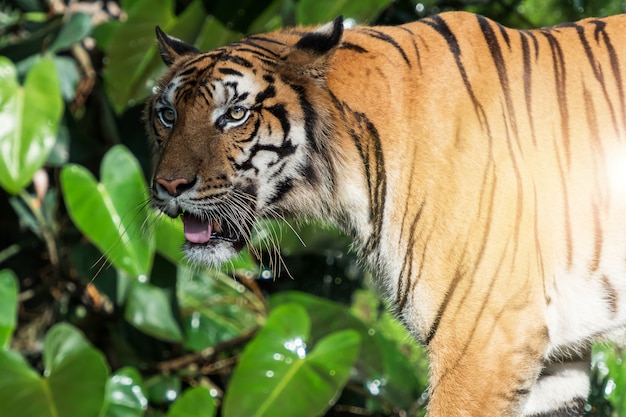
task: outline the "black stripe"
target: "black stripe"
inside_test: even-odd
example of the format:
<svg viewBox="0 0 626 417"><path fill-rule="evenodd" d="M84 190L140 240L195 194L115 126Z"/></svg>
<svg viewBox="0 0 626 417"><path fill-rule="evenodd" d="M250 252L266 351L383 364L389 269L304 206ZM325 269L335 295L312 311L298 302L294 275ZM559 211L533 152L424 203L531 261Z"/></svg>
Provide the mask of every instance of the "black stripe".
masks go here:
<svg viewBox="0 0 626 417"><path fill-rule="evenodd" d="M600 21L593 21L592 24L596 24L596 30L595 35L597 42L601 34L601 36L606 46L609 56L612 72L616 82L619 93L619 97L622 110L621 113L623 127L626 128L626 111L625 98L621 72L617 54L610 37L605 30L605 24Z"/></svg>
<svg viewBox="0 0 626 417"><path fill-rule="evenodd" d="M601 86L604 97L609 109L613 125L617 130L617 122L614 108L609 95L602 70L598 60L594 57L594 48L591 47L585 35L584 27L577 24L574 25L580 41L582 45L595 78ZM596 42L600 32L604 32L605 22L595 22L597 23L595 32ZM619 136L619 131L614 132Z"/></svg>
<svg viewBox="0 0 626 417"><path fill-rule="evenodd" d="M565 149L567 166L570 167L571 161L571 154L570 149L571 145L569 123L569 113L567 101L566 74L565 62L562 48L558 40L549 31L543 30L539 32L547 39L551 49L553 64L553 68L558 105L561 123L561 129L563 137L563 142Z"/></svg>
<svg viewBox="0 0 626 417"><path fill-rule="evenodd" d="M285 140L280 146L268 145L264 145L257 143L252 146L249 151L251 156L241 163L237 163L233 161L237 170L243 170L254 169L258 174L258 169L253 166L252 159L260 152L265 151L277 154L278 163L282 159L294 154L298 146L293 144L290 140Z"/></svg>
<svg viewBox="0 0 626 417"><path fill-rule="evenodd" d="M303 86L292 84L283 79L291 88L297 94L300 106L303 112L305 120L305 134L308 141L311 145L313 150L318 153L322 151L324 147L320 142L321 137L318 137L317 131L319 128L319 119L317 111L307 97L306 90Z"/></svg>
<svg viewBox="0 0 626 417"><path fill-rule="evenodd" d="M614 319L615 319L619 309L618 296L620 295L609 279L605 274L601 278L601 282L603 287L605 296L604 299L609 305L609 309L612 314Z"/></svg>
<svg viewBox="0 0 626 417"><path fill-rule="evenodd" d="M244 42L250 45L254 45L254 46L265 50L264 48L255 43L249 41L259 41L277 45L283 46L287 45L283 42L281 42L271 38L266 37L262 35L252 35L242 40L241 42ZM273 53L270 49L266 50Z"/></svg>
<svg viewBox="0 0 626 417"><path fill-rule="evenodd" d="M198 70L199 69L195 66L193 66L183 71L178 73L177 76L182 77L186 77L192 74L195 74Z"/></svg>
<svg viewBox="0 0 626 417"><path fill-rule="evenodd" d="M293 179L288 177L283 179L274 187L275 191L271 199L266 203L269 205L273 204L282 199L293 187Z"/></svg>
<svg viewBox="0 0 626 417"><path fill-rule="evenodd" d="M291 125L289 119L288 112L283 104L277 104L273 106L265 107L265 109L273 115L278 120L281 125L281 127L283 134L283 140L286 140L290 132Z"/></svg>
<svg viewBox="0 0 626 417"><path fill-rule="evenodd" d="M499 24L494 22L499 29L501 34L509 49L511 48L511 46L507 28L502 25Z"/></svg>
<svg viewBox="0 0 626 417"><path fill-rule="evenodd" d="M266 57L271 58L277 58L280 56L276 52L254 41L254 38L248 37L249 38L241 39L240 43L257 49L267 54ZM248 50L255 53L262 55L259 51L254 51L250 49L240 48L242 50ZM276 42L277 44L282 45L282 43Z"/></svg>
<svg viewBox="0 0 626 417"><path fill-rule="evenodd" d="M359 53L365 53L369 52L368 50L360 46L353 43L347 42L343 42L339 47L340 49L344 49L353 51Z"/></svg>
<svg viewBox="0 0 626 417"><path fill-rule="evenodd" d="M384 33L374 29L370 28L364 28L360 31L367 35L372 37L383 41L388 43L394 47L401 55L406 64L411 68L411 63L406 54L403 48L390 36Z"/></svg>
<svg viewBox="0 0 626 417"><path fill-rule="evenodd" d="M194 71L198 70L197 64L203 61L207 60L211 61L219 59L225 52L220 49L217 50L210 53L205 53L194 58L183 63L182 68L188 68ZM209 67L211 69L214 65L214 61Z"/></svg>
<svg viewBox="0 0 626 417"><path fill-rule="evenodd" d="M366 253L373 251L378 244L381 236L387 189L385 165L381 142L378 132L375 126L364 113L360 113L351 109L347 103L341 101L331 93L331 97L335 106L340 113L345 124L349 129L349 134L359 154L364 171L369 196L370 218L374 230L366 242L362 242Z"/></svg>
<svg viewBox="0 0 626 417"><path fill-rule="evenodd" d="M532 137L533 145L537 146L537 141L534 120L534 114L532 110L532 68L530 54L530 49L527 37L529 37L534 40L536 46L536 37L532 33L525 31L519 31L522 51L523 63L523 77L526 108L527 116L529 120L530 128L530 132Z"/></svg>
<svg viewBox="0 0 626 417"><path fill-rule="evenodd" d="M224 62L230 62L234 64L239 65L246 68L252 68L254 65L248 60L240 56L228 54L221 57L220 57L219 61Z"/></svg>
<svg viewBox="0 0 626 417"><path fill-rule="evenodd" d="M419 271L415 279L413 276L413 256L415 255L416 229L423 212L425 203L423 201L414 217L409 230L407 245L402 267L398 279L397 286L396 305L400 312L403 310L408 300L408 297L411 291L418 279L420 274ZM421 267L424 263L425 255L426 251L424 249L421 254L422 260L419 265ZM405 213L408 212L408 207L405 207ZM412 285L408 284L412 281Z"/></svg>
<svg viewBox="0 0 626 417"><path fill-rule="evenodd" d="M243 74L241 72L231 68L219 68L218 70L221 74L228 75L243 76Z"/></svg>
<svg viewBox="0 0 626 417"><path fill-rule="evenodd" d="M207 84L201 84L198 90L199 94L198 94L204 101L208 108L209 107L213 104L209 101L209 97L213 98L213 96Z"/></svg>
<svg viewBox="0 0 626 417"><path fill-rule="evenodd" d="M255 97L255 103L258 104L262 103L264 101L269 98L272 98L276 96L276 90L273 84L270 84L266 89L258 93Z"/></svg>
<svg viewBox="0 0 626 417"><path fill-rule="evenodd" d="M506 114L503 114L502 120L510 120L510 124L518 150L521 151L521 147L516 116L510 89L508 74L505 65L505 61L497 37L488 20L481 16L477 16L479 24L489 47L490 52L495 65L503 95L504 95L506 108ZM523 183L519 167L511 143L511 139L509 129L506 130L507 145L511 161L515 174L517 198L516 205L515 227L513 241L517 250L518 239L521 226L523 203Z"/></svg>
<svg viewBox="0 0 626 417"><path fill-rule="evenodd" d="M480 123L487 132L491 144L492 137L484 109L477 99L472 87L461 59L461 51L456 37L444 20L439 16L434 16L429 18L418 21L429 26L441 35L447 43L450 51L454 58L465 87L473 104L475 112Z"/></svg>
<svg viewBox="0 0 626 417"><path fill-rule="evenodd" d="M253 130L250 135L244 139L238 140L237 139L237 144L241 144L250 142L257 138L258 132L260 128L261 124L261 119L257 118L253 127ZM239 147L238 145L239 149L241 149L240 145Z"/></svg>
<svg viewBox="0 0 626 417"><path fill-rule="evenodd" d="M516 118L510 89L508 76L502 52L497 38L488 20L481 16L477 15L478 22L486 41L498 74L500 84L505 100L508 115L511 119L511 127L518 143L518 148L520 147L519 142L519 137Z"/></svg>
<svg viewBox="0 0 626 417"><path fill-rule="evenodd" d="M444 300L440 303L439 308L434 320L429 329L423 342L427 346L431 343L437 332L444 312L447 308L453 293L454 293L456 288L462 277L461 273L457 271L450 285L447 290Z"/></svg>
<svg viewBox="0 0 626 417"><path fill-rule="evenodd" d="M255 49L244 47L239 47L236 49L238 53L249 53L253 55L258 59L263 62L270 62L274 64L277 62L276 58L276 54L272 54L270 55L263 53L260 51Z"/></svg>

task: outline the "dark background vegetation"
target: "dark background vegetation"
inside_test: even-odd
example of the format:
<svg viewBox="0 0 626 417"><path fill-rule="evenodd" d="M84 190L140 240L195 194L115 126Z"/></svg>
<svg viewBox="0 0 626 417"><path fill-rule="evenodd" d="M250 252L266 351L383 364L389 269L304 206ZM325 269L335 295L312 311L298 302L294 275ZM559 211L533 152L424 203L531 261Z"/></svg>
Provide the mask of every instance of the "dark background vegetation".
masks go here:
<svg viewBox="0 0 626 417"><path fill-rule="evenodd" d="M0 326L0 416L6 417L273 416L422 416L427 399L427 358L375 295L367 272L359 268L346 238L322 225L295 225L297 234L286 224L268 223L260 226L255 247L219 272L190 268L180 257L181 225L154 215L147 206L146 179L150 169L150 154L141 123L142 103L163 68L155 48L154 25L205 50L233 41L246 34L273 30L285 25L323 23L341 14L357 23L400 24L445 10L469 10L519 28L543 27L588 16L602 16L623 12L626 3L613 0L511 0L489 1L337 0L134 0L108 2L23 0L0 2L0 58ZM626 416L626 368L621 361L621 347L599 345L594 352L593 391L586 409L588 416ZM284 265L277 261L272 247L279 245Z"/></svg>

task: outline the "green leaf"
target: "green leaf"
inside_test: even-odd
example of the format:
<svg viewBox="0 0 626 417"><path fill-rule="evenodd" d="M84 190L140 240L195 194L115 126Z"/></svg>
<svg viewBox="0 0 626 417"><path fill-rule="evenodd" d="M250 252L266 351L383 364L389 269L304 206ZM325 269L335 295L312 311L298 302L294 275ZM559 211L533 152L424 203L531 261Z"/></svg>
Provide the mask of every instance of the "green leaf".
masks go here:
<svg viewBox="0 0 626 417"><path fill-rule="evenodd" d="M151 403L160 404L170 404L179 397L181 390L181 378L177 375L155 375L147 380L145 384L149 399Z"/></svg>
<svg viewBox="0 0 626 417"><path fill-rule="evenodd" d="M221 22L239 32L246 33L253 22L269 8L275 11L278 11L274 0L236 0L217 2L216 1L204 0L205 6L211 15L217 17Z"/></svg>
<svg viewBox="0 0 626 417"><path fill-rule="evenodd" d="M394 1L392 0L362 0L358 2L347 0L302 0L297 3L296 10L296 14L297 22L304 25L325 23L330 21L341 15L345 18L352 18L359 22L368 22L372 21L388 6Z"/></svg>
<svg viewBox="0 0 626 417"><path fill-rule="evenodd" d="M46 366L45 373L47 377L48 388L59 416L85 416L98 416L103 405L108 371L104 357L100 352L90 346L79 331L72 326L62 323L55 326L49 330L44 341L43 358Z"/></svg>
<svg viewBox="0 0 626 417"><path fill-rule="evenodd" d="M9 270L2 270L0 273L0 349L4 349L8 347L17 323L18 289L18 283L17 278L13 272Z"/></svg>
<svg viewBox="0 0 626 417"><path fill-rule="evenodd" d="M218 19L216 17L209 15L204 21L201 29L196 39L195 46L201 51L207 51L230 43L239 39L243 36L242 33L231 30Z"/></svg>
<svg viewBox="0 0 626 417"><path fill-rule="evenodd" d="M216 400L211 395L209 390L203 387L193 387L185 391L182 396L175 401L166 415L166 417L214 417L217 412Z"/></svg>
<svg viewBox="0 0 626 417"><path fill-rule="evenodd" d="M185 240L183 232L183 227L182 222L179 218L173 219L163 214L152 213L154 233L156 238L156 251L170 261L174 263L179 263L185 258L182 250L182 246Z"/></svg>
<svg viewBox="0 0 626 417"><path fill-rule="evenodd" d="M256 417L267 416L278 417L287 416L312 417L320 415L331 406L345 384L359 351L360 338L357 332L350 330L334 333L321 339L312 350L308 349L311 324L305 310L300 305L288 304L279 307L270 314L265 325L253 341L247 345L235 370L225 397L223 413L225 417L245 416Z"/></svg>
<svg viewBox="0 0 626 417"><path fill-rule="evenodd" d="M147 283L141 283L135 282L131 288L126 302L125 313L125 317L127 321L140 330L147 334L162 340L174 342L180 342L184 339L182 333L173 313L169 296L166 290Z"/></svg>
<svg viewBox="0 0 626 417"><path fill-rule="evenodd" d="M44 380L38 375L18 353L8 350L0 351L0 415L4 416L19 417L29 417L33 416L42 417L59 417L56 413L56 409L50 405L51 399Z"/></svg>
<svg viewBox="0 0 626 417"><path fill-rule="evenodd" d="M112 375L107 384L106 405L100 417L142 417L148 405L148 401L144 393L145 391L142 385L142 379L140 373L135 369L130 367L126 367L119 370Z"/></svg>
<svg viewBox="0 0 626 417"><path fill-rule="evenodd" d="M50 46L49 51L55 53L67 49L83 39L90 33L92 26L92 21L90 16L85 13L78 12L70 15L69 21L62 26L61 30L56 38Z"/></svg>
<svg viewBox="0 0 626 417"><path fill-rule="evenodd" d="M190 268L179 267L178 282L178 299L180 304L182 320L186 336L184 344L187 349L198 351L203 349L234 338L259 326L263 316L264 308L253 295L248 292L242 284L236 282L229 276L216 272L210 275L206 272L196 271Z"/></svg>
<svg viewBox="0 0 626 417"><path fill-rule="evenodd" d="M64 56L54 56L53 61L54 59L55 66L59 75L59 79L62 96L66 102L70 102L74 100L77 87L81 79L81 74L76 61L74 59Z"/></svg>
<svg viewBox="0 0 626 417"><path fill-rule="evenodd" d="M142 234L142 227L148 213L145 203L147 201L146 186L140 166L132 154L124 146L115 146L104 156L101 169L102 182L98 183L88 170L79 165L69 164L61 170L61 181L64 199L70 216L79 229L102 251L113 265L126 271L134 277L145 276L149 274L152 265L155 241L152 234Z"/></svg>
<svg viewBox="0 0 626 417"><path fill-rule="evenodd" d="M32 181L34 173L43 166L55 142L58 128L63 109L58 76L52 59L45 58L36 63L28 73L23 87L18 84L15 66L6 58L0 57L0 125L0 185L10 193L16 194Z"/></svg>
<svg viewBox="0 0 626 417"><path fill-rule="evenodd" d="M104 73L107 92L116 112L120 113L129 106L141 101L150 94L154 81L163 70L163 64L157 51L155 29L156 25L175 36L188 40L197 37L206 15L199 0L194 1L178 16L174 16L174 5L172 0L138 0L128 4L127 13L128 18L123 24L111 23L97 32L101 35L108 58Z"/></svg>
<svg viewBox="0 0 626 417"><path fill-rule="evenodd" d="M328 334L334 332L351 329L358 332L362 341L359 357L354 367L354 372L351 378L354 383L358 383L374 397L382 399L400 409L406 409L410 407L423 391L425 387L418 379L415 374L415 368L397 344L389 340L370 323L365 323L351 314L346 306L301 292L291 291L285 291L272 296L270 300L270 308L276 308L281 305L289 305L295 303L306 309L311 320L312 340L318 340Z"/></svg>
<svg viewBox="0 0 626 417"><path fill-rule="evenodd" d="M40 377L19 354L11 351L0 351L0 415L15 417L98 417L104 402L104 395L108 371L103 355L88 344L78 330L68 324L57 324L47 333L44 343L43 355L46 366L44 378Z"/></svg>
<svg viewBox="0 0 626 417"><path fill-rule="evenodd" d="M89 349L90 345L74 327L66 324L59 324L50 330L46 336L46 341L44 346L43 359L45 367L45 374L51 374L53 370L58 368L71 357Z"/></svg>

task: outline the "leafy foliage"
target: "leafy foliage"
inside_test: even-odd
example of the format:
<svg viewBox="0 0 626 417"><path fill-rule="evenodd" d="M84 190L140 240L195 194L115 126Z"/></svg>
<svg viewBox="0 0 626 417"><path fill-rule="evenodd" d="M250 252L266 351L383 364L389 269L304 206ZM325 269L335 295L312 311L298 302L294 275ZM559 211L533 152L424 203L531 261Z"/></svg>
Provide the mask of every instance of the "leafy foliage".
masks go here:
<svg viewBox="0 0 626 417"><path fill-rule="evenodd" d="M520 27L545 26L590 15L620 13L624 2L609 0L392 1L248 0L121 0L100 9L99 3L75 1L70 8L61 2L18 1L0 5L0 234L4 237L0 255L0 416L110 417L273 416L423 415L426 401L427 363L425 353L387 311L370 288L369 275L359 268L344 236L315 224L299 226L296 234L285 225L266 223L258 230L258 247L216 272L189 267L181 257L181 223L153 213L148 206L146 175L150 170L151 153L144 140L140 106L163 69L154 41L154 25L206 51L250 33L267 31L286 25L323 23L341 15L356 22L399 24L440 11L460 8L490 16L505 24ZM626 414L626 371L619 348L599 346L594 354L594 384L587 415L612 416ZM281 235L281 254L293 279L267 269L252 254L264 254L263 234Z"/></svg>

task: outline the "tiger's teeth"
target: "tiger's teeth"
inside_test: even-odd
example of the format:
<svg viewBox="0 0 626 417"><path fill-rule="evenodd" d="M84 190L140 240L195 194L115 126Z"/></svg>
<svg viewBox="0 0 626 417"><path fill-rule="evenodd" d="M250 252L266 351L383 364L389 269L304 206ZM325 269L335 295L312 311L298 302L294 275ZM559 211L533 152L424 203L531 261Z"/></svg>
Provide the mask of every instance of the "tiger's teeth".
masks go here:
<svg viewBox="0 0 626 417"><path fill-rule="evenodd" d="M222 227L219 221L213 220L212 223L213 231L216 233L221 233L222 231Z"/></svg>

